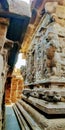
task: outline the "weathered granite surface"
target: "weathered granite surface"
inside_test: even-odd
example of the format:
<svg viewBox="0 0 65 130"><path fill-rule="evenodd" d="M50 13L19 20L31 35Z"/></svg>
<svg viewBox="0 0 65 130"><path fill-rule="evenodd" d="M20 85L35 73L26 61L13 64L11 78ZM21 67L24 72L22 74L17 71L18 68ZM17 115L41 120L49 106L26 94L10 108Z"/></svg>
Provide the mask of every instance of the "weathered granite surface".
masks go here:
<svg viewBox="0 0 65 130"><path fill-rule="evenodd" d="M46 12L42 19L36 31L34 36L33 37L30 45L29 50L27 54L27 59L26 76L26 82L32 83L35 82L43 80L48 80L46 79L50 80L53 79L53 80L59 77L63 82L65 79L65 47L64 43L65 39L65 24L62 25L62 20L65 21L63 16L60 22L59 20L60 20L58 16L57 17L56 12L55 15L52 13L49 14L47 13ZM54 16L56 15L56 17Z"/></svg>
<svg viewBox="0 0 65 130"><path fill-rule="evenodd" d="M9 22L9 20L5 18L2 18L1 16L0 21L0 130L1 130L2 126L2 121L4 118L4 100L3 102L4 98L4 93L5 89L4 86L5 88L6 77L8 69L7 60L7 55L8 49L7 51L4 47L4 45L6 41L6 35Z"/></svg>
<svg viewBox="0 0 65 130"><path fill-rule="evenodd" d="M13 13L26 16L31 17L30 3L31 2L21 0L17 1L18 0L14 0L14 2L10 0L7 0L7 1L9 5L9 10L12 14Z"/></svg>
<svg viewBox="0 0 65 130"><path fill-rule="evenodd" d="M60 87L62 91L62 88L65 94L65 91L65 57L65 43L64 45L65 39L65 20L63 14L61 19L61 15L60 17L58 13L59 13L57 9L58 9L59 5L57 4L55 8L55 12L52 8L52 11L47 10L47 12L43 15L43 17L40 22L32 38L32 40L28 49L26 56L27 61L26 68L23 72L24 77L25 81L25 85L28 86L28 84L31 88L32 86L34 87L45 88L47 92L47 88L49 88L49 93L45 92L42 98L42 99L47 101L54 102L55 99L57 99L57 102L65 102L65 97L60 92L59 97L54 97L53 101L51 97L50 99L48 94L52 93L51 92L51 89L56 92L59 92ZM61 111L63 110L64 112L65 110L65 105L64 108L61 104L63 103L59 103L60 105L56 107L59 107L59 111ZM51 107L53 112L53 108L55 114L55 110L52 105ZM35 96L35 95L34 91L31 95ZM65 6L62 6L62 8L65 8ZM48 108L48 112L49 110L49 106L47 106ZM60 97L61 95L61 99L60 101ZM60 107L61 105L61 110L60 109ZM61 13L62 15L62 10ZM45 8L47 9L47 7ZM45 106L44 104L43 106Z"/></svg>

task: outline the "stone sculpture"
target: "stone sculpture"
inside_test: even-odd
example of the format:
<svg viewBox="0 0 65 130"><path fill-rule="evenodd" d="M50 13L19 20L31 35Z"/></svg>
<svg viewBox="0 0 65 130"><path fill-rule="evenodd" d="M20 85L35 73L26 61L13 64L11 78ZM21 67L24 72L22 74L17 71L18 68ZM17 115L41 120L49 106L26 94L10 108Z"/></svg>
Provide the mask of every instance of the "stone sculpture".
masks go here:
<svg viewBox="0 0 65 130"><path fill-rule="evenodd" d="M64 16L63 14L62 18L60 14L61 19L58 17L59 15L58 9L61 8L56 1L55 3L54 3L52 11L49 12L48 8L46 7L50 6L51 3L49 2L50 3L46 3L45 9L47 10L42 19L35 33L35 34L32 39L27 56L26 76L25 81L28 83L34 83L46 80L49 79L47 80L53 79L54 82L54 77L56 80L59 76L61 79L62 80L64 80L65 76L65 30L64 25L65 27L65 21ZM62 14L62 9L60 11ZM61 7L64 8L64 6Z"/></svg>

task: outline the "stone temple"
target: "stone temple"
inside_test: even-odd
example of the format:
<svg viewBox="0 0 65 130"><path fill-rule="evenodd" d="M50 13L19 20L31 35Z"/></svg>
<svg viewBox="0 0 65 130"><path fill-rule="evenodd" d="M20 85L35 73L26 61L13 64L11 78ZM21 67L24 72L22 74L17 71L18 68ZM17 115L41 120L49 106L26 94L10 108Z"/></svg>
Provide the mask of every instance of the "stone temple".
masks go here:
<svg viewBox="0 0 65 130"><path fill-rule="evenodd" d="M31 0L27 1L23 0L1 0L0 3L0 69L0 123L0 130L15 130L13 129L20 130L65 130L65 0ZM18 53L22 53L22 57L26 60L26 65L24 66L22 65L20 69L16 69L15 66L18 57Z"/></svg>

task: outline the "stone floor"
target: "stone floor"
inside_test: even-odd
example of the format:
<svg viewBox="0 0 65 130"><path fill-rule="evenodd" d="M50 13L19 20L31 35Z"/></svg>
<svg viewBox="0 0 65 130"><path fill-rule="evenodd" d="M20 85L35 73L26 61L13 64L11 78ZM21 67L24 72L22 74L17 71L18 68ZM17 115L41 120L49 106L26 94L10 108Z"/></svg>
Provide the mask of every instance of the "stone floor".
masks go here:
<svg viewBox="0 0 65 130"><path fill-rule="evenodd" d="M4 130L20 130L20 128L18 123L16 117L12 108L12 106L6 106L5 117L5 126Z"/></svg>
<svg viewBox="0 0 65 130"><path fill-rule="evenodd" d="M43 118L40 119L42 119L43 129L41 127L41 130L65 130L65 118L59 118L55 119L57 118L52 119L48 119L43 115ZM12 107L13 106L6 106L5 117L5 128L2 130L23 130L21 129L20 129L19 125L13 110ZM36 113L38 117L33 116L34 114L34 110L32 115L30 112L31 112L31 110L32 109L33 110L30 105L30 108L29 107L29 105L27 105L28 107L27 107L26 107L26 111L27 109L28 108L28 110L30 110L29 113L31 117L32 119L33 117L33 121L34 119L37 123L38 122L37 119L39 116L39 114L40 114L41 117L42 115L39 113L37 112ZM33 130L39 130L35 128L34 128ZM22 114L25 115L25 113ZM25 111L25 106L24 109ZM20 105L21 107L21 104Z"/></svg>

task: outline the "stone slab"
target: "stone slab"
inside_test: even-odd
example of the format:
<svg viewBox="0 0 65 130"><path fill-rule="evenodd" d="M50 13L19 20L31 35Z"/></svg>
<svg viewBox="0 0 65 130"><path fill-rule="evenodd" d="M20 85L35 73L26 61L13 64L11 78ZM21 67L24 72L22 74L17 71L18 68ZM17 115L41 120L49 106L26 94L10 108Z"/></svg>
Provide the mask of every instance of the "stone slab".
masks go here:
<svg viewBox="0 0 65 130"><path fill-rule="evenodd" d="M61 18L65 19L65 6L57 5L56 11L56 15Z"/></svg>
<svg viewBox="0 0 65 130"><path fill-rule="evenodd" d="M64 84L65 86L65 78L62 79L58 77L54 78L46 79L39 80L36 82L29 83L25 83L25 86L30 86L34 85L32 86L40 84L44 84L48 83L49 85L49 83L58 84Z"/></svg>
<svg viewBox="0 0 65 130"><path fill-rule="evenodd" d="M23 15L31 17L30 4L28 1L19 0L18 2L18 0L14 0L14 2L10 0L7 0L9 6L9 10L11 13L20 14L18 15Z"/></svg>
<svg viewBox="0 0 65 130"><path fill-rule="evenodd" d="M23 105L23 109L27 112L28 112L28 113L31 117L36 123L37 125L38 123L38 127L39 126L41 130L65 130L65 118L59 118L59 117L56 119L57 118L53 119L48 119L48 118L44 116L44 113L40 114L42 113L38 112L38 110L35 110L37 109L31 107L29 103L28 105L27 103L23 101L19 101L17 105L19 108L18 111L21 112L21 109ZM30 126L31 126L28 116L27 119L25 118L27 120L28 120ZM35 127L34 130L40 130L38 128L36 129ZM26 116L24 111L23 114L24 115ZM19 106L20 106L21 107L19 107ZM20 115L21 115L21 114L20 113ZM28 129L27 128L27 130L28 130Z"/></svg>
<svg viewBox="0 0 65 130"><path fill-rule="evenodd" d="M65 114L65 102L61 102L55 103L49 102L39 99L31 97L27 98L25 97L27 96L22 96L23 99L30 103L34 106L38 108L40 110L48 114L52 114L50 115L55 114Z"/></svg>

